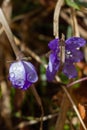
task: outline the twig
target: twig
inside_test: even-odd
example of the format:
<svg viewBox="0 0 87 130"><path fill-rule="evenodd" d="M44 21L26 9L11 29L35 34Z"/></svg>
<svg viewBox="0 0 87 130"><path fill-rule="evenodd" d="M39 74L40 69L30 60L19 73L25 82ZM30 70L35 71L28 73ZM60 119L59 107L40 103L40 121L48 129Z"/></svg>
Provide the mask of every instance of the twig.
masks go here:
<svg viewBox="0 0 87 130"><path fill-rule="evenodd" d="M86 14L87 14L87 8L83 7L82 6L81 11Z"/></svg>
<svg viewBox="0 0 87 130"><path fill-rule="evenodd" d="M17 16L15 16L12 20L12 22L15 22L19 20L24 20L28 18L29 20L30 18L32 23L31 24L38 20L38 18L41 19L42 17L46 17L49 13L50 12L54 9L54 4L52 5L45 8L45 9L41 7L41 8L34 10L31 12L30 11L26 14L21 15ZM44 10L45 10L45 11L44 12ZM34 19L31 19L32 18Z"/></svg>
<svg viewBox="0 0 87 130"><path fill-rule="evenodd" d="M67 85L65 85L65 87L63 86L62 88L66 94L69 100L73 106L74 109L79 119L79 120L81 119L81 123L84 129L85 128L84 130L87 130L84 123L83 120L81 119L81 117L77 108L76 105L74 105L75 104L71 96L70 96L69 92L67 90L65 87L67 87ZM29 55L31 55L32 58L34 58L37 62L43 65L46 69L47 65L42 62L41 59L37 54L34 53L33 51L32 51L27 47L25 45L22 45L22 47L21 47L21 45L20 46L21 48L23 49L23 51L26 50L27 53L29 53ZM61 85L64 85L61 82L60 78L58 76L55 77L57 82L60 83ZM76 82L79 83L78 80ZM87 78L83 79L86 80ZM20 41L19 44L20 44ZM72 82L73 85L73 82ZM70 86L68 85L68 86ZM23 47L23 48L22 47ZM75 81L74 82L75 82ZM74 83L75 84L75 83Z"/></svg>
<svg viewBox="0 0 87 130"><path fill-rule="evenodd" d="M65 87L66 86L61 86L64 91L65 92L73 107L73 108L75 111L84 129L85 130L87 130L87 129L84 123L78 110L73 100L72 99L71 95L69 93ZM73 30L73 34L76 36L79 36L79 33L77 21L75 11L74 9L71 9L72 13L71 11L72 16L72 20L73 22L72 26ZM63 128L62 125L58 125L60 126L60 130L64 129ZM56 126L56 130L58 129L57 124ZM61 117L62 118L63 115L60 115L60 119ZM59 123L59 121L61 121L61 119L59 120L58 121L57 123ZM80 81L82 81L81 79ZM57 79L56 78L56 80L57 80ZM85 80L86 80L86 79L85 78ZM73 83L74 83L74 82L73 81Z"/></svg>
<svg viewBox="0 0 87 130"><path fill-rule="evenodd" d="M16 16L12 19L12 23L15 22L19 21L20 20L27 19L25 18L30 18L36 16L38 15L36 14L40 14L38 13L43 12L42 8L37 8L39 9L33 10L31 13L30 11L27 13Z"/></svg>
<svg viewBox="0 0 87 130"><path fill-rule="evenodd" d="M21 52L20 52L15 44L15 42L13 36L13 35L7 22L5 17L1 8L0 9L0 21L3 26L4 29L9 40L13 50L18 60L19 59L24 56L22 54ZM20 53L21 53L21 54L20 55Z"/></svg>
<svg viewBox="0 0 87 130"><path fill-rule="evenodd" d="M7 83L5 79L5 75L4 71L5 65L5 59L4 61L5 57L4 52L2 45L0 45L0 59L3 58L3 61L1 65L0 63L0 87L1 93L0 108L0 114L3 119L4 119L7 129L12 130L12 126L11 115L11 111L10 98L10 94L8 88Z"/></svg>
<svg viewBox="0 0 87 130"><path fill-rule="evenodd" d="M77 37L79 37L80 36L78 26L76 15L75 10L74 8L71 8L71 13L72 23L73 35Z"/></svg>
<svg viewBox="0 0 87 130"><path fill-rule="evenodd" d="M64 91L66 94L73 107L73 108L77 115L80 122L84 129L85 130L87 130L87 129L84 123L78 110L74 102L71 97L71 96L65 87L66 86L61 86Z"/></svg>
<svg viewBox="0 0 87 130"><path fill-rule="evenodd" d="M55 130L59 130L58 129L60 130L64 130L64 126L67 112L68 108L70 104L70 103L65 93L64 93L62 101L60 108L59 114L56 122Z"/></svg>
<svg viewBox="0 0 87 130"><path fill-rule="evenodd" d="M62 130L63 130L66 117L67 110L69 105L66 95L64 93L63 98L61 105L61 109L60 107L61 110L56 122L55 130L59 130L57 129ZM58 0L56 5L54 13L53 28L53 34L55 37L56 38L60 37L59 36L59 16L61 8L64 2L64 0ZM60 72L62 67L63 67L65 60L65 44L64 43L65 39L63 38L65 38L63 34L62 33L62 37L60 41L60 70L59 68ZM57 79L55 80L58 80L58 77L56 76ZM67 105L64 105L65 102Z"/></svg>
<svg viewBox="0 0 87 130"><path fill-rule="evenodd" d="M43 65L46 69L47 65L42 62L41 58L27 47L24 44L20 45L20 42L18 38L19 45L20 45L20 47L22 49L22 51L26 50L27 53L29 53L30 56L35 59L37 62ZM72 105L73 105L73 107L79 119L79 120L81 119L81 123L84 129L85 128L85 130L87 130L84 123L83 120L81 119L81 117L77 108L76 105L74 105L75 104L71 96L70 95L66 88L64 89L64 87L61 88L63 89ZM62 84L60 79L56 74L56 77L55 77L57 82L60 83L61 85L63 85L63 83ZM79 83L80 82L80 80L79 81L78 80L77 81L74 81L75 83L74 84L76 83ZM87 78L84 78L84 80L87 80ZM71 83L73 85L73 82ZM67 85L64 86L67 87ZM69 86L69 84L68 85ZM83 81L83 80L82 80ZM73 103L73 104L72 104Z"/></svg>
<svg viewBox="0 0 87 130"><path fill-rule="evenodd" d="M9 130L12 130L12 126L11 117L11 110L10 101L10 97L9 92L7 88L7 84L5 80L2 80L0 84L1 85L2 99L2 107L1 105L2 109L1 114L4 119L7 126Z"/></svg>
<svg viewBox="0 0 87 130"><path fill-rule="evenodd" d="M75 111L83 127L84 128L86 128L83 130L87 130L85 125L82 119L81 118L81 117L77 108L72 98L69 93L65 87L67 87L67 85L63 86L62 88L66 94L69 100L73 106L73 108ZM46 69L47 65L44 65L43 62L42 62L40 57L33 52L27 47L25 46L24 50L28 51L26 52L30 54L28 55L31 55L37 62L41 64L42 64ZM62 85L60 78L58 76L54 77L56 78L56 81ZM85 78L84 80L86 80ZM77 80L77 82L78 82L78 81Z"/></svg>
<svg viewBox="0 0 87 130"><path fill-rule="evenodd" d="M19 129L29 125L32 125L37 123L40 122L41 119L39 118L35 118L34 120L26 121L22 122L15 127L14 129ZM56 114L52 114L45 116L43 116L42 120L45 121L56 117L57 115L58 117L58 113L54 113Z"/></svg>
<svg viewBox="0 0 87 130"><path fill-rule="evenodd" d="M39 105L41 109L41 114L42 112L40 120L41 122L40 126L40 130L44 129L43 128L43 120L44 112L41 99L36 90L33 84L31 87L30 87L32 91L34 96L35 96L36 100Z"/></svg>
<svg viewBox="0 0 87 130"><path fill-rule="evenodd" d="M4 29L10 42L10 43L15 54L17 59L20 60L25 57L22 52L18 49L15 43L13 35L8 24L2 11L2 9L0 9L0 21L3 26ZM35 97L38 102L38 104L39 104L41 108L41 114L42 112L41 116L41 119L42 119L43 113L43 107L41 102L40 97L37 92L34 86L33 86L32 90L33 88L33 93ZM44 129L42 127L42 120L41 120L41 125L40 130Z"/></svg>
<svg viewBox="0 0 87 130"><path fill-rule="evenodd" d="M87 80L87 77L83 77L85 78L82 78L71 83L65 86L70 87L74 85L83 81Z"/></svg>
<svg viewBox="0 0 87 130"><path fill-rule="evenodd" d="M38 63L42 64L46 69L47 67L47 65L46 64L42 62L41 58L37 55L31 50L23 43L21 46L20 43L19 39L17 39L20 46L21 51L25 51L25 49L27 53L30 54L31 57L35 59Z"/></svg>
<svg viewBox="0 0 87 130"><path fill-rule="evenodd" d="M59 42L60 50L60 68L63 68L63 66L65 62L65 37L63 33L62 36Z"/></svg>
<svg viewBox="0 0 87 130"><path fill-rule="evenodd" d="M4 12L9 23L11 22L12 9L13 8L11 0L3 0L3 2L1 6L3 11Z"/></svg>
<svg viewBox="0 0 87 130"><path fill-rule="evenodd" d="M71 102L76 113L84 129L87 130L83 121L80 115L76 106L69 93L65 87L66 86L62 86L62 88L66 94L70 102ZM34 53L33 58L36 59L38 61L40 62L38 63L42 63L42 62L39 56L37 56L34 52L33 55ZM57 75L56 81L59 82L59 79ZM13 38L11 38L10 42L12 42L13 40ZM1 8L0 10L1 14L2 14ZM14 37L13 36L12 33L10 36ZM1 19L0 19L2 23L3 23ZM8 28L6 31L9 30ZM9 35L8 38L10 38ZM18 49L17 51L19 52ZM8 32L7 31L7 33L8 33ZM9 32L9 34L10 34L10 33ZM13 43L14 43L15 42L13 42ZM34 58L34 56L35 56L35 57ZM45 65L45 67L46 67L46 66Z"/></svg>
<svg viewBox="0 0 87 130"><path fill-rule="evenodd" d="M60 37L59 36L59 16L61 8L64 2L64 0L58 0L55 8L53 22L53 34L55 37L56 38Z"/></svg>
<svg viewBox="0 0 87 130"><path fill-rule="evenodd" d="M69 16L63 11L62 12L61 10L60 15L67 23L71 25L71 21ZM84 29L78 24L79 31L81 36L85 38L86 40L87 38L87 33L85 29Z"/></svg>

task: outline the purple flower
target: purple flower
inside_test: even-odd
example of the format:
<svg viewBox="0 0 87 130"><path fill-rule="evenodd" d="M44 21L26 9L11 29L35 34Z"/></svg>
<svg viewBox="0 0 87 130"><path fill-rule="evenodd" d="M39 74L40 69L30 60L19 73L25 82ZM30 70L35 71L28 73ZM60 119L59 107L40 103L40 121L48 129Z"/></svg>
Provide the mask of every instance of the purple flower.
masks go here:
<svg viewBox="0 0 87 130"><path fill-rule="evenodd" d="M74 63L81 61L83 57L83 53L80 51L80 47L84 46L86 43L86 42L83 38L77 37L72 37L68 39L67 39L64 44L65 44L65 62L63 68L63 70L62 70L65 75L69 78L75 78L77 76L77 72L75 68ZM51 53L49 57L49 61L48 66L46 72L46 74L48 81L52 81L54 78L56 74L57 73L61 63L59 62L61 62L60 53L60 48L61 44L59 40L60 39L55 39L51 41L50 42L48 45L51 50Z"/></svg>
<svg viewBox="0 0 87 130"><path fill-rule="evenodd" d="M34 67L30 62L22 61L18 61L13 63L12 63L9 70L9 79L14 87L17 88L19 88L25 90L39 79L38 78L36 71Z"/></svg>

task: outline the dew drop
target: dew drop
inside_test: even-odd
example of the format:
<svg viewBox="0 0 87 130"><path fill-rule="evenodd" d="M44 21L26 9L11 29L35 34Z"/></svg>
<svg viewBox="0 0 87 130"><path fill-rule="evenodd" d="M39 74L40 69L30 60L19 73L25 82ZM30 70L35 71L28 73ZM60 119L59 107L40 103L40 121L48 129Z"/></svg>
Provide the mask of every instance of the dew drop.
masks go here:
<svg viewBox="0 0 87 130"><path fill-rule="evenodd" d="M21 87L23 87L24 83L24 80L22 79L20 79L14 82L16 82L16 86L17 85Z"/></svg>
<svg viewBox="0 0 87 130"><path fill-rule="evenodd" d="M69 51L66 52L68 55L72 53Z"/></svg>
<svg viewBox="0 0 87 130"><path fill-rule="evenodd" d="M17 67L15 66L13 66L12 70L13 68L13 71L17 70Z"/></svg>
<svg viewBox="0 0 87 130"><path fill-rule="evenodd" d="M10 72L10 78L14 78L15 76L16 75L12 72L11 74Z"/></svg>

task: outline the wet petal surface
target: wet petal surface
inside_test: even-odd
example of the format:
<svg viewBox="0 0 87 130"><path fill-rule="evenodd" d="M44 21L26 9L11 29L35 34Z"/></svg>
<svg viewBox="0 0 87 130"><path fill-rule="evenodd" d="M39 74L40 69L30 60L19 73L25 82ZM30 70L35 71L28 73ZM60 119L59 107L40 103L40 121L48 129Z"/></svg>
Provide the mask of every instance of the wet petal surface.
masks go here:
<svg viewBox="0 0 87 130"><path fill-rule="evenodd" d="M14 87L17 88L19 88L25 90L33 84L31 83L35 83L38 79L38 77L36 71L34 67L30 62L22 61L17 61L19 62L12 63L9 70L9 79Z"/></svg>
<svg viewBox="0 0 87 130"><path fill-rule="evenodd" d="M21 61L13 63L12 63L9 70L9 78L13 85L16 87L18 86L19 87L23 87L24 84L26 79L26 76L24 67Z"/></svg>

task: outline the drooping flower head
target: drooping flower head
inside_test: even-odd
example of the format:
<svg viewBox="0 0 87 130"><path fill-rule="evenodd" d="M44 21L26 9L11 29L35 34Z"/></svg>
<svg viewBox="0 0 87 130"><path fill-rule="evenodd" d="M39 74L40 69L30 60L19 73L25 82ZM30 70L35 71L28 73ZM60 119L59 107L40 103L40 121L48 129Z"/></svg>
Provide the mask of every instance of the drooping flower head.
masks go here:
<svg viewBox="0 0 87 130"><path fill-rule="evenodd" d="M79 62L83 59L83 54L80 50L80 47L84 46L86 43L86 42L83 38L77 37L72 37L68 39L64 42L65 46L65 60L64 65L62 70L65 75L69 78L73 78L77 77L77 72L75 68L74 63ZM60 57L60 41L59 39L55 39L51 41L50 42L48 45L51 51L49 58L49 61L48 66L46 72L46 74L48 81L52 81L54 78L59 69L61 60Z"/></svg>
<svg viewBox="0 0 87 130"><path fill-rule="evenodd" d="M19 88L25 90L38 80L38 77L36 71L34 67L30 62L22 61L19 61L12 63L9 70L9 79L14 87L17 88Z"/></svg>

